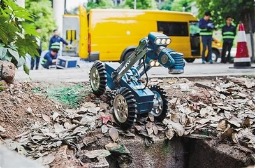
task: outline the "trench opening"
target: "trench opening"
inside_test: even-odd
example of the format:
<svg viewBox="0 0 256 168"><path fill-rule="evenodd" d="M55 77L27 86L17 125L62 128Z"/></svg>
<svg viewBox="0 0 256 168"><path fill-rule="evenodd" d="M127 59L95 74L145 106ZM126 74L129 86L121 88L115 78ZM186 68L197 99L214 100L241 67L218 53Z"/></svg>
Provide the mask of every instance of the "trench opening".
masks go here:
<svg viewBox="0 0 256 168"><path fill-rule="evenodd" d="M136 143L133 141L126 141L125 144L130 151L132 155L132 159L130 163L123 158L114 155L107 157L107 160L110 168L120 168L124 167L135 168L223 168L239 168L254 164L252 159L244 160L238 159L231 156L226 153L223 153L208 145L205 140L187 138L181 137L177 137L170 141L159 141L149 147L145 147L144 143Z"/></svg>

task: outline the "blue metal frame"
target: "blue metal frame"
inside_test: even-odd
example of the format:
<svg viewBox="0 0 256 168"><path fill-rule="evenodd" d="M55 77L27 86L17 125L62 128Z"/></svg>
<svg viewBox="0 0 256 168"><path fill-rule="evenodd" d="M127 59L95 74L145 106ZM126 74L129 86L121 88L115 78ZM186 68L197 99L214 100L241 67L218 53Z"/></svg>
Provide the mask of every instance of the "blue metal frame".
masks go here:
<svg viewBox="0 0 256 168"><path fill-rule="evenodd" d="M132 54L131 58L125 61L122 64L118 63L105 63L105 66L107 74L107 85L111 90L115 90L123 87L127 88L132 92L135 97L137 105L137 109L139 114L148 113L152 110L153 107L154 93L140 81L142 75L151 69L152 65L157 62L164 67L168 68L170 73L183 73L184 68L185 64L183 59L183 55L165 47L169 44L165 43L169 37L163 34L159 33L150 33L147 37L142 39L139 45ZM145 66L141 63L135 67L134 65L139 58L144 59L146 69L141 69ZM116 80L117 76L120 75L121 70L123 74L120 79ZM128 70L124 71L125 67ZM138 72L142 70L143 72ZM161 40L164 39L163 42Z"/></svg>

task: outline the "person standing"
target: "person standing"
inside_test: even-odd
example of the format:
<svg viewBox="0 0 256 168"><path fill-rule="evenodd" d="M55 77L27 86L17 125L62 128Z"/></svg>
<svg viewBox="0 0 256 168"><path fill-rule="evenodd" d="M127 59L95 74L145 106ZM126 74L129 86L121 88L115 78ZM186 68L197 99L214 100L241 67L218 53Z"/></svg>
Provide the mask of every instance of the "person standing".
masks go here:
<svg viewBox="0 0 256 168"><path fill-rule="evenodd" d="M57 42L57 44L58 42L60 46L60 42L64 43L65 45L69 45L68 44L62 37L58 36L58 32L56 28L54 31L53 29L53 34L54 34L51 38L49 42L49 50L51 50L51 48L52 44Z"/></svg>
<svg viewBox="0 0 256 168"><path fill-rule="evenodd" d="M215 28L214 24L212 20L210 20L211 15L210 11L206 11L204 17L199 20L199 28L201 29L200 32L201 37L203 45L202 56L202 63L205 64L206 60L205 56L206 48L207 46L208 50L208 59L211 64L213 63L212 58L212 37L213 31Z"/></svg>
<svg viewBox="0 0 256 168"><path fill-rule="evenodd" d="M39 55L37 56L35 55L33 59L31 56L31 65L30 69L33 70L34 68L35 62L36 64L36 65L35 69L38 70L39 66L40 58L42 50L42 45L40 36L41 32L41 28L40 27L36 27L36 31L39 33L39 37L35 37L36 39L36 41L38 46L37 50Z"/></svg>
<svg viewBox="0 0 256 168"><path fill-rule="evenodd" d="M226 24L227 25L223 26L222 31L223 43L221 59L221 63L231 62L230 57L230 52L233 45L233 42L236 35L236 28L235 26L231 24L232 20L231 16L227 16L226 19ZM226 54L227 50L228 52L227 58L225 58Z"/></svg>

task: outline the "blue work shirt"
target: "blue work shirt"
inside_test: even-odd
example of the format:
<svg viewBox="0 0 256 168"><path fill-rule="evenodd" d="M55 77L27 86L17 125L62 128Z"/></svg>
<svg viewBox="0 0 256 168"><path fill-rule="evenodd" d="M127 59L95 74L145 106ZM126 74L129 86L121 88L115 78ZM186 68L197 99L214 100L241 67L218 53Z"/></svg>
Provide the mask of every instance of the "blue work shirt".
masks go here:
<svg viewBox="0 0 256 168"><path fill-rule="evenodd" d="M65 45L69 45L68 44L64 39L59 36L52 36L49 43L49 51L51 48L52 43L58 42L59 44L61 42L65 44Z"/></svg>
<svg viewBox="0 0 256 168"><path fill-rule="evenodd" d="M49 69L49 66L53 64L52 60L53 62L53 59L57 59L57 53L56 56L51 55L51 51L49 51L45 54L42 66L47 69Z"/></svg>
<svg viewBox="0 0 256 168"><path fill-rule="evenodd" d="M236 27L233 25L227 26L229 25L224 25L226 26L223 26L222 30L222 34L223 40L224 42L228 42L233 43L233 41L236 35Z"/></svg>
<svg viewBox="0 0 256 168"><path fill-rule="evenodd" d="M201 30L200 31L200 35L211 36L212 36L213 32L213 29L209 27L208 26L209 23L213 23L213 21L211 20L206 20L203 18L202 17L199 21L199 27Z"/></svg>

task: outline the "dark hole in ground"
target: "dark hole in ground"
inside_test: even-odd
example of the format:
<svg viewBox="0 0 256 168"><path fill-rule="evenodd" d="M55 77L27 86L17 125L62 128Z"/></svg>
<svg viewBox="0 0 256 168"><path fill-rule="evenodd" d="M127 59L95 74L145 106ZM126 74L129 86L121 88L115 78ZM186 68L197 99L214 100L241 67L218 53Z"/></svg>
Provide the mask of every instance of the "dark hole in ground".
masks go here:
<svg viewBox="0 0 256 168"><path fill-rule="evenodd" d="M118 156L112 156L106 157L110 165L109 168L120 168L124 167L135 168L239 168L254 164L254 161L248 156L247 158L246 154L242 155L238 152L236 158L234 149L225 148L226 151L221 151L214 147L211 147L208 143L208 141L201 140L188 138L175 138L170 141L159 141L149 147L145 147L143 140L129 140L123 142L132 154L133 158L132 163L128 163L124 165L119 166L118 161L120 162Z"/></svg>

